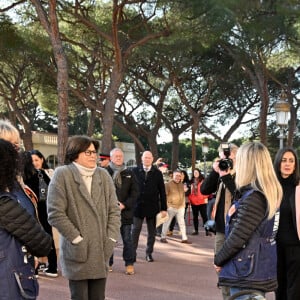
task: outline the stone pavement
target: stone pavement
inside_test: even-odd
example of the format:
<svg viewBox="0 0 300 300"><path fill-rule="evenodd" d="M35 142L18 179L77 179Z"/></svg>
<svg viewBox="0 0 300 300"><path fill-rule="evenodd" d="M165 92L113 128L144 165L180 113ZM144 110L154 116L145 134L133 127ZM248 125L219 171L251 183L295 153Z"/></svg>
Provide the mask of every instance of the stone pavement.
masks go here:
<svg viewBox="0 0 300 300"><path fill-rule="evenodd" d="M175 235L167 240L170 242L166 244L161 243L158 237L156 241L153 256L155 261L151 263L145 261L146 232L144 226L140 239L138 251L137 260L135 267L136 274L131 276L124 273L125 269L122 257L122 247L121 240L115 250L113 272L108 275L107 283L106 296L107 300L151 300L155 299L160 300L222 300L220 291L216 286L217 279L213 266L213 251L214 237L206 237L202 229L197 237L188 235L193 244L180 244L181 236ZM37 300L66 300L70 298L67 280L61 276L57 278L48 278L40 275L40 294ZM266 296L268 300L276 299L272 293ZM188 233L192 231L192 226L187 226Z"/></svg>

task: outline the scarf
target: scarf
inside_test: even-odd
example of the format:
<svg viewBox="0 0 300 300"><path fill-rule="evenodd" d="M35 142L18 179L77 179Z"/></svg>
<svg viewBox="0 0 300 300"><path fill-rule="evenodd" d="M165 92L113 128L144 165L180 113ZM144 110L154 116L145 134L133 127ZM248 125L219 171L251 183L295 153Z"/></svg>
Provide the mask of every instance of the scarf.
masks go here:
<svg viewBox="0 0 300 300"><path fill-rule="evenodd" d="M89 193L90 195L91 193L92 177L97 167L96 165L94 168L87 168L75 162L72 163L78 168L80 175L81 175L84 182L86 186Z"/></svg>
<svg viewBox="0 0 300 300"><path fill-rule="evenodd" d="M120 188L122 184L122 180L121 173L124 169L125 171L125 164L123 164L120 166L115 165L111 160L109 164L109 165L113 172L112 178L114 183L117 188Z"/></svg>

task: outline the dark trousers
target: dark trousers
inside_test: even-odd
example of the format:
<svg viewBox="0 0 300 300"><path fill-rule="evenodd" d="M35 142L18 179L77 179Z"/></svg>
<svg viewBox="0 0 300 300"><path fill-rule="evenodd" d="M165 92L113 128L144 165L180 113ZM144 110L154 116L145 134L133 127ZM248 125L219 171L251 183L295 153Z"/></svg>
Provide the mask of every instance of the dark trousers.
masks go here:
<svg viewBox="0 0 300 300"><path fill-rule="evenodd" d="M277 244L277 257L278 255L277 264L277 272L278 288L276 294L276 300L293 300L300 299L300 246L289 246L285 245Z"/></svg>
<svg viewBox="0 0 300 300"><path fill-rule="evenodd" d="M105 298L105 294L106 278L102 278L100 279L76 280L69 280L69 286L71 294L71 299L74 300L104 300Z"/></svg>
<svg viewBox="0 0 300 300"><path fill-rule="evenodd" d="M193 222L195 231L198 232L199 222L198 217L200 212L201 217L204 225L207 220L207 206L206 204L202 204L200 205L191 205L192 209L193 217Z"/></svg>
<svg viewBox="0 0 300 300"><path fill-rule="evenodd" d="M46 201L42 201L38 202L38 209L39 219L41 224L46 232L51 236L53 240L51 249L47 257L48 259L48 271L53 272L57 272L57 255L53 237L52 228L50 224L48 222L47 209L46 205Z"/></svg>
<svg viewBox="0 0 300 300"><path fill-rule="evenodd" d="M148 255L152 254L154 246L156 233L156 219L155 217L151 218L146 217L147 228L148 234L147 238L146 255ZM143 223L144 219L145 218L142 218L134 217L133 222L132 235L133 245L134 255L136 259L136 253L138 245L139 238Z"/></svg>
<svg viewBox="0 0 300 300"><path fill-rule="evenodd" d="M125 225L121 225L120 231L123 243L123 259L125 263L125 266L132 265L133 265L134 261L134 255L132 237L131 228L131 224L123 224ZM112 266L114 261L113 260L113 253L109 261L109 265Z"/></svg>

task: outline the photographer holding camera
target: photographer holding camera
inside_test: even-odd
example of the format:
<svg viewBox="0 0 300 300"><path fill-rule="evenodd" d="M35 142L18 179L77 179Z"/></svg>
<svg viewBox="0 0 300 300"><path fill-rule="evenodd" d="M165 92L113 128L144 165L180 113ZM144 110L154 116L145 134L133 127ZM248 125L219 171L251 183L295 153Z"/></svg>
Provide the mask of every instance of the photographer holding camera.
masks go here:
<svg viewBox="0 0 300 300"><path fill-rule="evenodd" d="M232 199L234 195L236 187L235 184L235 159L238 148L235 144L229 143L221 143L220 147L218 148L219 158L214 161L212 172L204 179L200 190L202 194L209 194L216 193L216 197L215 206L212 214L215 221L215 229L216 233L215 240L215 253L217 253L221 248L225 240L225 221L226 215L231 205ZM222 291L223 299L226 299L230 296L229 287L221 287Z"/></svg>

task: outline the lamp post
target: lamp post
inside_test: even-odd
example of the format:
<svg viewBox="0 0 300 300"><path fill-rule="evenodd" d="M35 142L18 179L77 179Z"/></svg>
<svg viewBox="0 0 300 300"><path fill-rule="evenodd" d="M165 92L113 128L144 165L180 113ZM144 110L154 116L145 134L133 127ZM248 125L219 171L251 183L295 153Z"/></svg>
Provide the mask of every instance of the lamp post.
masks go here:
<svg viewBox="0 0 300 300"><path fill-rule="evenodd" d="M282 91L280 96L280 100L275 103L276 119L276 123L279 127L279 135L278 137L280 141L280 149L283 148L283 141L285 137L285 133L284 130L287 126L288 125L290 109L290 105L286 100L287 97L284 91Z"/></svg>
<svg viewBox="0 0 300 300"><path fill-rule="evenodd" d="M202 144L202 151L204 163L204 177L206 177L207 173L206 158L206 154L208 153L209 149L208 143L205 139Z"/></svg>

